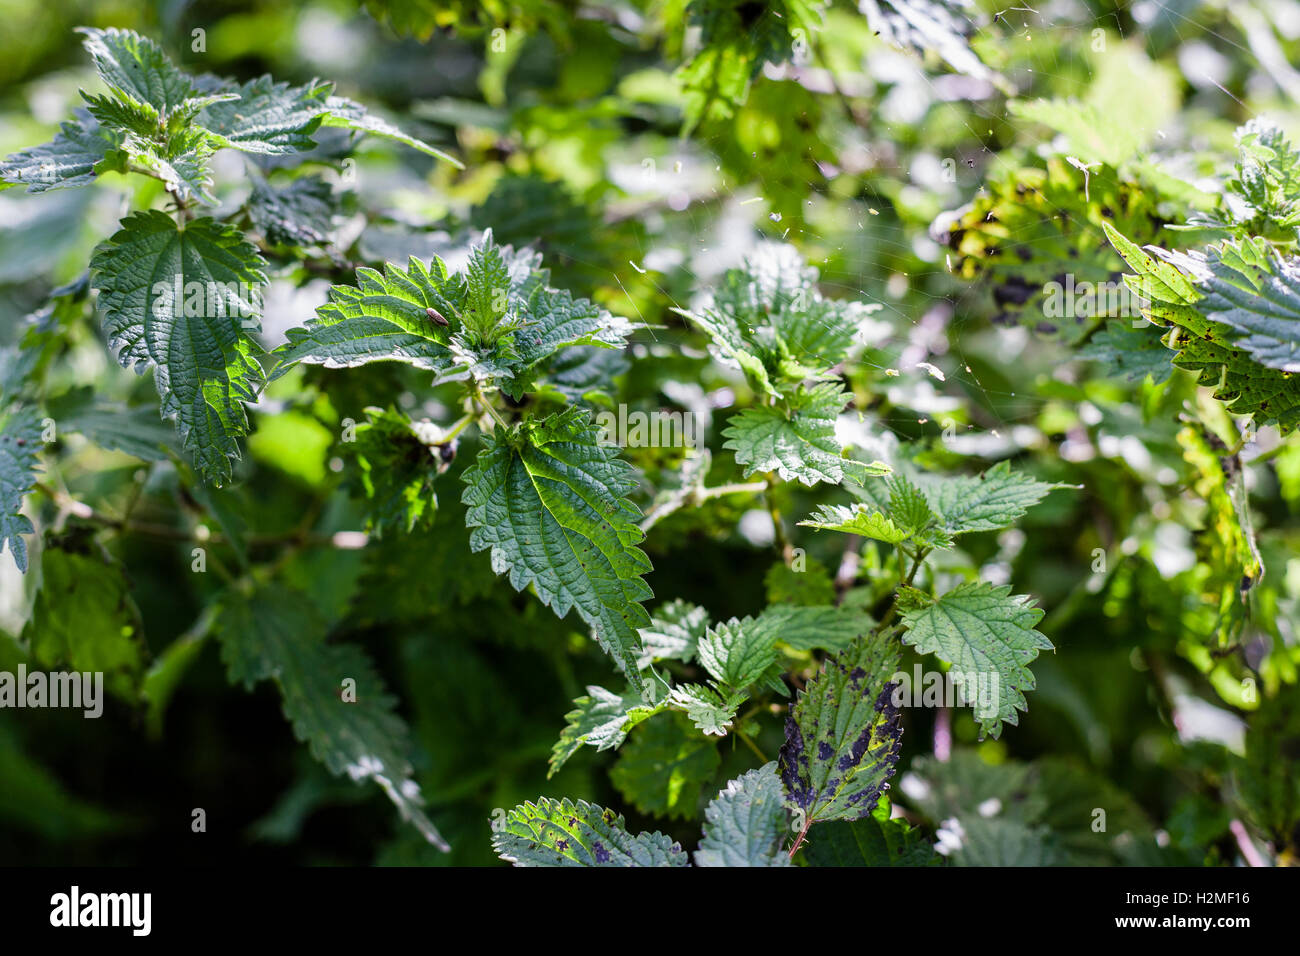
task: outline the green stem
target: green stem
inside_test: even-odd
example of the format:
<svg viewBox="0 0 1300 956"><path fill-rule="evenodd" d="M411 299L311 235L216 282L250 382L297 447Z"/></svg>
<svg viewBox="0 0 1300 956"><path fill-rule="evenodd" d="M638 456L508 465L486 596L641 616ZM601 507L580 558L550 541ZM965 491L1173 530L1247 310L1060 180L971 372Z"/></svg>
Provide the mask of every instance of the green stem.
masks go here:
<svg viewBox="0 0 1300 956"><path fill-rule="evenodd" d="M744 744L765 764L770 761L767 757L752 739L739 727L737 722L735 733Z"/></svg>
<svg viewBox="0 0 1300 956"><path fill-rule="evenodd" d="M882 630L892 622L898 613L898 595L902 588L911 586L914 579L929 550L921 548L917 551L911 568L897 589L888 611L878 626Z"/></svg>
<svg viewBox="0 0 1300 956"><path fill-rule="evenodd" d="M792 547L786 535L780 512L775 503L775 497L773 493L777 483L775 477L769 473L765 480L765 495L774 529L774 541L788 565L792 556Z"/></svg>

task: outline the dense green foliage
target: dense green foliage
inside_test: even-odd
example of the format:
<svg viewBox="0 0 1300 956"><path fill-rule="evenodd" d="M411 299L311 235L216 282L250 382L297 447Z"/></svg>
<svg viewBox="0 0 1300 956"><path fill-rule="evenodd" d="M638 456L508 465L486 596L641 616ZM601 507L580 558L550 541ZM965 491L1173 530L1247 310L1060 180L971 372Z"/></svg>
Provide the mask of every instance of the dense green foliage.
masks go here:
<svg viewBox="0 0 1300 956"><path fill-rule="evenodd" d="M1074 0L1050 14L939 0L621 3L234 2L215 8L136 1L110 9L19 2L0 46L0 765L2 862L283 861L607 866L1267 865L1293 863L1300 850L1300 152L1295 4L1126 7ZM6 703L3 678L23 670L103 673L103 714Z"/></svg>

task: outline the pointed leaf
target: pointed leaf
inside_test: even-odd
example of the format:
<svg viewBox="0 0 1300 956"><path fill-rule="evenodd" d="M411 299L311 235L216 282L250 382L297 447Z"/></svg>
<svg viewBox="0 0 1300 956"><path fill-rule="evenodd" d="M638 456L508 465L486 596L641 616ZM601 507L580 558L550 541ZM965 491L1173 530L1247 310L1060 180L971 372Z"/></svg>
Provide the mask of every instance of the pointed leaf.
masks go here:
<svg viewBox="0 0 1300 956"><path fill-rule="evenodd" d="M507 813L493 835L493 848L502 859L517 866L569 867L574 866L614 866L633 867L688 866L688 855L668 837L657 832L632 835L627 832L623 817L610 810L582 801L559 800L542 797L534 803L525 803Z"/></svg>
<svg viewBox="0 0 1300 956"><path fill-rule="evenodd" d="M903 640L923 653L932 653L953 666L954 673L962 675L957 694L963 705L975 706L975 717L982 730L996 738L1000 735L1002 721L1018 724L1017 710L1028 709L1023 691L1034 689L1035 680L1027 665L1037 657L1039 651L1055 649L1049 640L1034 628L1043 615L1028 596L1010 594L1010 587L970 581L937 598L908 587L898 597L902 620L908 629Z"/></svg>
<svg viewBox="0 0 1300 956"><path fill-rule="evenodd" d="M571 608L593 629L600 644L639 691L645 686L637 665L641 651L637 629L651 623L641 603L653 595L641 576L652 569L649 561L637 546L644 536L638 526L639 510L625 497L635 486L628 465L617 456L617 448L602 444L587 412L574 407L543 420L530 420L506 435L490 435L473 466L464 472L466 516L474 552L490 548L494 571L507 574L517 591L533 585L540 600L563 618Z"/></svg>
<svg viewBox="0 0 1300 956"><path fill-rule="evenodd" d="M784 805L784 795L774 761L758 769L752 770L729 782L706 808L702 839L694 857L694 865L704 867L738 866L783 867L792 865L783 845L789 834L788 813Z"/></svg>
<svg viewBox="0 0 1300 956"><path fill-rule="evenodd" d="M231 477L231 460L240 457L237 439L247 433L248 423L243 403L256 400L265 378L254 356L259 350L247 330L257 325L264 261L235 228L203 217L179 227L161 211L137 212L122 221L123 228L98 248L91 261L91 283L99 293L99 303L109 340L123 366L141 372L152 367L164 418L175 419L182 442L207 480L222 484Z"/></svg>
<svg viewBox="0 0 1300 956"><path fill-rule="evenodd" d="M786 722L786 737L779 756L780 773L789 799L802 812L807 825L826 820L856 820L869 814L887 788L900 753L902 729L900 714L891 702L895 685L888 682L901 661L901 650L893 632L865 635L852 643L841 655L830 660L801 693Z"/></svg>

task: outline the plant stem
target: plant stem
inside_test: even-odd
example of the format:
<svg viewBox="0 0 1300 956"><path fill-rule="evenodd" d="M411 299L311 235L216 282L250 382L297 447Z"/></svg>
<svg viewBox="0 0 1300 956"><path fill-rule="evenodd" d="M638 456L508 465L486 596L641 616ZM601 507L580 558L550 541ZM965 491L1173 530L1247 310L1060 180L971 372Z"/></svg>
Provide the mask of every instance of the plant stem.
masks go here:
<svg viewBox="0 0 1300 956"><path fill-rule="evenodd" d="M490 415L495 422L497 426L504 430L508 428L508 424L500 415L486 398L483 394L477 382L471 384L469 393L471 398L478 407Z"/></svg>
<svg viewBox="0 0 1300 956"><path fill-rule="evenodd" d="M766 484L762 482L753 482L749 483L735 483L700 489L693 493L680 495L647 512L639 526L644 533L661 520L688 504L698 505L707 500L725 495L741 493L760 493L766 490Z"/></svg>
<svg viewBox="0 0 1300 956"><path fill-rule="evenodd" d="M910 587L925 557L929 551L925 549L919 549L914 557L913 563L905 578L900 583L899 589L896 591L888 611L878 626L882 630L892 622L897 615L898 609L898 595L903 587Z"/></svg>
<svg viewBox="0 0 1300 956"><path fill-rule="evenodd" d="M763 763L767 763L769 759L756 744L749 735L739 728L738 721L735 733L745 745L747 745Z"/></svg>
<svg viewBox="0 0 1300 956"><path fill-rule="evenodd" d="M472 410L454 424L450 431L445 435L439 444L448 444L478 417Z"/></svg>
<svg viewBox="0 0 1300 956"><path fill-rule="evenodd" d="M793 859L801 846L811 825L811 821L806 818L794 844L789 852L789 858Z"/></svg>
<svg viewBox="0 0 1300 956"><path fill-rule="evenodd" d="M775 498L773 493L777 483L775 477L769 473L765 480L765 495L774 529L774 542L780 550L784 561L789 565L792 555L792 547L786 535L780 512L775 503Z"/></svg>

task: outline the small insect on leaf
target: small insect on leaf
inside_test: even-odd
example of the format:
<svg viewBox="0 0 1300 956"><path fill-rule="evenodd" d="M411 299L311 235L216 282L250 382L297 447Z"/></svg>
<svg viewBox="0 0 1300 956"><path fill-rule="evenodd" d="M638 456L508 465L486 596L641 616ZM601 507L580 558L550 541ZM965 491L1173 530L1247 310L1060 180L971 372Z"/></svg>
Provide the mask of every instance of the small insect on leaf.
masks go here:
<svg viewBox="0 0 1300 956"><path fill-rule="evenodd" d="M449 321L437 311L431 307L430 307L425 310L428 317L437 324L445 327L449 326Z"/></svg>

